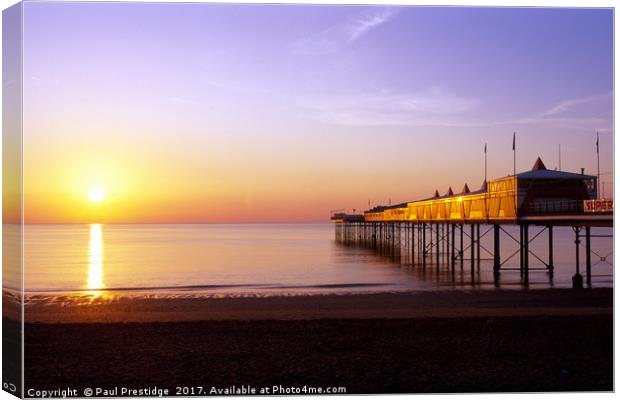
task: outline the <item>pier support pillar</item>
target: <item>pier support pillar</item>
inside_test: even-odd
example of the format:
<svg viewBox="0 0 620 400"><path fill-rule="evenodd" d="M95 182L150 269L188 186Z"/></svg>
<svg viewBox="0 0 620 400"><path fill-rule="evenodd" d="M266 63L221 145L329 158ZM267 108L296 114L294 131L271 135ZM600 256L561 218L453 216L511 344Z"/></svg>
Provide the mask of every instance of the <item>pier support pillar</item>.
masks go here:
<svg viewBox="0 0 620 400"><path fill-rule="evenodd" d="M373 227L373 247L376 248L377 244L377 223L375 222L372 223Z"/></svg>
<svg viewBox="0 0 620 400"><path fill-rule="evenodd" d="M464 226L462 222L460 225L460 250L459 248L460 264L461 270L463 269L464 265Z"/></svg>
<svg viewBox="0 0 620 400"><path fill-rule="evenodd" d="M380 224L381 234L381 251L382 249L382 252L385 247L387 240L386 241L387 233L387 229L385 222L381 222Z"/></svg>
<svg viewBox="0 0 620 400"><path fill-rule="evenodd" d="M453 272L454 272L455 264L455 228L456 228L454 224L450 225L451 232L451 236L450 257L450 263L452 271Z"/></svg>
<svg viewBox="0 0 620 400"><path fill-rule="evenodd" d="M549 245L548 252L549 256L548 263L548 270L551 276L553 276L554 270L554 259L553 255L554 251L553 238L553 226L549 225L551 226L548 226L548 233Z"/></svg>
<svg viewBox="0 0 620 400"><path fill-rule="evenodd" d="M422 224L422 249L421 253L422 259L422 263L423 267L426 267L426 224Z"/></svg>
<svg viewBox="0 0 620 400"><path fill-rule="evenodd" d="M444 241L444 260L447 266L451 265L450 264L450 253L449 249L450 243L450 232L448 223L446 222L443 229L445 243Z"/></svg>
<svg viewBox="0 0 620 400"><path fill-rule="evenodd" d="M475 228L474 224L470 224L471 228L470 245L471 249L470 253L471 263L471 272L472 278L474 274L475 262Z"/></svg>
<svg viewBox="0 0 620 400"><path fill-rule="evenodd" d="M590 286L591 288L591 236L590 227L586 225L585 230L586 248L585 252L586 252L585 256L586 260L586 282L589 288Z"/></svg>
<svg viewBox="0 0 620 400"><path fill-rule="evenodd" d="M441 225L436 223L435 228L436 246L435 250L436 267L439 268L440 262L440 251L441 247L440 242L440 232L439 232Z"/></svg>
<svg viewBox="0 0 620 400"><path fill-rule="evenodd" d="M419 226L420 231L418 234L418 238L420 249L418 252L418 257L421 257L420 261L424 263L424 258L426 255L426 240L423 241L419 239L424 235L424 231L426 230L426 225L424 224L420 224L420 228Z"/></svg>
<svg viewBox="0 0 620 400"><path fill-rule="evenodd" d="M422 242L421 237L422 239L422 228L423 224L419 223L417 226L417 234L418 232L417 239L417 259L418 263L421 263L421 255L423 255Z"/></svg>
<svg viewBox="0 0 620 400"><path fill-rule="evenodd" d="M481 259L480 246L480 224L476 224L476 246L477 258L476 256L477 261L477 265L478 271L480 268Z"/></svg>
<svg viewBox="0 0 620 400"><path fill-rule="evenodd" d="M494 260L493 271L495 276L498 276L500 272L501 261L500 252L500 228L498 224L494 224L493 228L494 230Z"/></svg>
<svg viewBox="0 0 620 400"><path fill-rule="evenodd" d="M448 266L452 265L450 260L451 256L450 248L451 244L450 235L450 226L447 222L444 226L445 242L445 257L446 265Z"/></svg>
<svg viewBox="0 0 620 400"><path fill-rule="evenodd" d="M519 263L519 267L521 278L523 277L524 255L523 249L524 249L523 229L523 225L519 225L520 234L519 243L519 255L520 259Z"/></svg>
<svg viewBox="0 0 620 400"><path fill-rule="evenodd" d="M442 264L445 263L446 259L446 247L447 243L446 230L446 225L441 223L440 227L441 227L440 231L441 245L441 260Z"/></svg>
<svg viewBox="0 0 620 400"><path fill-rule="evenodd" d="M366 245L367 243L367 239L368 231L367 222L363 221L365 222L362 222L362 226L363 230L362 235L362 239L363 245Z"/></svg>
<svg viewBox="0 0 620 400"><path fill-rule="evenodd" d="M580 248L579 250L580 242L580 233L581 227L574 227L575 235L576 260L576 270L575 274L572 279L573 288L578 289L583 288L583 278L580 272Z"/></svg>
<svg viewBox="0 0 620 400"><path fill-rule="evenodd" d="M416 227L414 223L410 223L411 233L411 264L414 265L415 263L415 257L416 253L415 244L415 227Z"/></svg>
<svg viewBox="0 0 620 400"><path fill-rule="evenodd" d="M392 245L393 249L393 254L396 258L399 254L396 253L398 253L400 241L400 223L394 221L393 226L393 241Z"/></svg>
<svg viewBox="0 0 620 400"><path fill-rule="evenodd" d="M529 226L527 223L523 225L523 281L524 285L529 286Z"/></svg>
<svg viewBox="0 0 620 400"><path fill-rule="evenodd" d="M427 248L428 249L427 253L429 260L430 265L432 265L433 261L433 224L431 223L427 225L427 226L429 238L429 242Z"/></svg>

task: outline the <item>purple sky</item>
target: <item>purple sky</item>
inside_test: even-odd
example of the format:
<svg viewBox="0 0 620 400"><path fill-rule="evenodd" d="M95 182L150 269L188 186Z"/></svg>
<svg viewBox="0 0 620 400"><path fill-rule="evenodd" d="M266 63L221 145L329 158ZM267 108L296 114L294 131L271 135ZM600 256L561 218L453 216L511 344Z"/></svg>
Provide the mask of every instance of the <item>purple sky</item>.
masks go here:
<svg viewBox="0 0 620 400"><path fill-rule="evenodd" d="M252 181L281 182L280 196L296 193L317 197L317 216L327 207L362 207L372 203L410 200L431 195L436 187L443 193L450 184L457 191L466 181L475 189L483 178L482 149L488 142L490 178L512 173L511 132L517 131L517 170L529 169L540 154L549 168L557 167L560 142L563 170L596 173L595 131L601 132L601 172L612 171L613 12L609 9L459 8L240 5L113 3L25 3L25 113L26 141L58 143L58 156L75 144L89 154L116 148L134 148L140 159L163 149L199 171L209 170L214 181L231 181L224 171L237 175L260 170ZM55 159L43 157L48 148L34 146L30 158L53 164ZM611 182L614 176L606 174L601 180ZM173 156L161 162L175 163ZM197 172L195 182L204 178Z"/></svg>

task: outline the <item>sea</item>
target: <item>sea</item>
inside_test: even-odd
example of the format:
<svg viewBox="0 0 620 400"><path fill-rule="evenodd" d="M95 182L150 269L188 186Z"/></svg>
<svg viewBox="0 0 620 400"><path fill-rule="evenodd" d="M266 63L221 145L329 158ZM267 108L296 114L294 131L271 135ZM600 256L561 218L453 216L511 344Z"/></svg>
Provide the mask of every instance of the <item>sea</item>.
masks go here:
<svg viewBox="0 0 620 400"><path fill-rule="evenodd" d="M132 225L92 224L88 225L25 225L23 233L24 287L26 294L89 294L114 293L156 296L212 296L216 297L336 294L430 290L528 290L553 287L570 287L576 268L575 232L570 228L554 228L554 273L550 274L544 264L548 259L547 233L536 227L530 228L530 265L529 286L523 286L519 266L518 244L509 236L518 237L518 228L506 227L507 232L502 234L501 252L504 269L498 279L494 278L492 264L493 234L489 226L481 226L481 262L472 269L470 261L456 262L454 268L446 261L437 265L430 259L424 268L419 261L412 262L408 245L387 254L363 247L336 242L333 224L238 224ZM613 245L612 230L607 228L592 228L592 287L609 287L613 285ZM580 243L580 272L585 273L585 240ZM16 289L18 282L5 279L5 288Z"/></svg>

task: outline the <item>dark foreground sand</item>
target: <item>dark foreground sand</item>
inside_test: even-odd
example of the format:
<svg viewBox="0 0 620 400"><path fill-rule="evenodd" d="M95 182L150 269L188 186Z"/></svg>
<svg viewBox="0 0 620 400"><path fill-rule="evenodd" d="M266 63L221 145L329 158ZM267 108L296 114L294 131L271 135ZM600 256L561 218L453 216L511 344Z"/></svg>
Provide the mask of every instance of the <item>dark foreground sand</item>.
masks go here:
<svg viewBox="0 0 620 400"><path fill-rule="evenodd" d="M274 386L344 386L349 393L613 390L613 322L611 289L592 289L579 291L567 290L439 292L396 294L228 299L156 299L123 298L86 305L33 302L26 309L26 388L49 389L65 386L79 389L96 386L141 388L155 385L175 391L175 386L227 387L231 385Z"/></svg>

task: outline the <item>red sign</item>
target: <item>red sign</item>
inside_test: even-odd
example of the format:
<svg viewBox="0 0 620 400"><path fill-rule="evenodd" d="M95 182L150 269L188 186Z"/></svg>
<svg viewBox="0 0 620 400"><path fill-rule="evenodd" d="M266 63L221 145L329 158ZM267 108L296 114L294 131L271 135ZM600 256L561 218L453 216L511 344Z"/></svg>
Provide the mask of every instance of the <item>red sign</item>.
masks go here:
<svg viewBox="0 0 620 400"><path fill-rule="evenodd" d="M592 213L601 212L609 212L613 211L613 200L598 199L596 200L584 200L584 211Z"/></svg>

